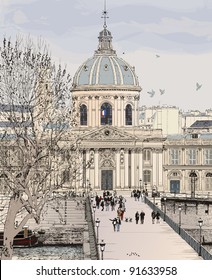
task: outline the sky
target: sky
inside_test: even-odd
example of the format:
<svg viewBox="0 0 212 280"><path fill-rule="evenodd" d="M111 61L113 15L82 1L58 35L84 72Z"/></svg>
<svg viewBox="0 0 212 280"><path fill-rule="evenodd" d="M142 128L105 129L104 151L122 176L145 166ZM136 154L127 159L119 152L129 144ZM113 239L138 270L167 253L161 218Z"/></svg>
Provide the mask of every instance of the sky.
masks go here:
<svg viewBox="0 0 212 280"><path fill-rule="evenodd" d="M107 27L111 32L113 37L113 47L117 51L117 55L127 61L130 65L134 66L142 89L141 94L140 105L153 106L175 106L184 111L195 110L204 111L212 107L212 0L106 0L108 14ZM9 37L13 40L19 35L26 37L30 35L35 41L40 37L45 40L55 61L65 65L72 76L83 62L92 56L98 45L98 36L103 27L102 13L104 9L104 0L0 0L0 34L1 44L4 36ZM149 96L151 91L155 92L154 97ZM165 90L162 96L160 90ZM197 83L200 85L197 90Z"/></svg>

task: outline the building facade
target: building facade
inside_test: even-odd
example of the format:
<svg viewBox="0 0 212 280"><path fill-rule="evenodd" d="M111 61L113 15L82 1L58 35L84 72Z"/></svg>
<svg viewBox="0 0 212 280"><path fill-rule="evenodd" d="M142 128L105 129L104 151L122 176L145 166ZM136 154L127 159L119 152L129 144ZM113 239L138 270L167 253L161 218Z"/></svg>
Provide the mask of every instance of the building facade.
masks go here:
<svg viewBox="0 0 212 280"><path fill-rule="evenodd" d="M76 129L81 135L81 145L83 152L84 162L91 161L90 167L83 169L82 180L76 182L77 188L82 188L89 185L93 190L126 190L145 187L149 190L153 186L157 186L159 190L163 190L163 176L162 167L163 163L162 156L162 135L160 129L152 130L154 129L146 130L138 126L139 114L139 104L141 89L134 68L125 61L117 56L116 52L112 46L112 36L105 23L103 29L98 36L99 42L98 48L95 52L93 57L84 62L79 68L76 73L73 80L72 97L75 102L76 109L79 113L78 125Z"/></svg>

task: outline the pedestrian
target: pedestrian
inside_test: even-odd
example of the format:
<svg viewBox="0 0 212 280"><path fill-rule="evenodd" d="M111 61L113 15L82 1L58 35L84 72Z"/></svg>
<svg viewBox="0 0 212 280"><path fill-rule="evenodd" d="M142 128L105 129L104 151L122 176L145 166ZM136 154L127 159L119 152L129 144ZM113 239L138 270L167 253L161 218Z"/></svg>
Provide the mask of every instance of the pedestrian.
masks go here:
<svg viewBox="0 0 212 280"><path fill-rule="evenodd" d="M135 218L136 224L138 224L139 218L139 213L138 210L135 214Z"/></svg>
<svg viewBox="0 0 212 280"><path fill-rule="evenodd" d="M117 219L115 217L114 219L108 219L113 222L112 223L114 231L116 231L116 229Z"/></svg>
<svg viewBox="0 0 212 280"><path fill-rule="evenodd" d="M160 223L160 214L157 210L156 217L157 223Z"/></svg>
<svg viewBox="0 0 212 280"><path fill-rule="evenodd" d="M152 224L156 223L155 222L155 219L156 215L155 211L153 211L151 212Z"/></svg>
<svg viewBox="0 0 212 280"><path fill-rule="evenodd" d="M140 217L140 223L143 224L144 222L145 212L144 214L143 210L141 210Z"/></svg>
<svg viewBox="0 0 212 280"><path fill-rule="evenodd" d="M116 227L118 233L120 230L121 221L120 217L117 217L116 220Z"/></svg>
<svg viewBox="0 0 212 280"><path fill-rule="evenodd" d="M100 204L101 208L102 207L101 211L104 211L104 200L102 200Z"/></svg>

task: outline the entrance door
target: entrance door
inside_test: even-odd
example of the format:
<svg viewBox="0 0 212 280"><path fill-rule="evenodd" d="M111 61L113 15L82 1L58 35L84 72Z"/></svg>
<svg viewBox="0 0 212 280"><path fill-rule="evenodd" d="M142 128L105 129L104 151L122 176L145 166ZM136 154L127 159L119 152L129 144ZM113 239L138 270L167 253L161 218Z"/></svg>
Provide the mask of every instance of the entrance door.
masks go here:
<svg viewBox="0 0 212 280"><path fill-rule="evenodd" d="M113 188L113 170L102 170L101 173L101 189L104 190L112 190Z"/></svg>
<svg viewBox="0 0 212 280"><path fill-rule="evenodd" d="M180 193L180 180L170 180L170 192L173 193Z"/></svg>

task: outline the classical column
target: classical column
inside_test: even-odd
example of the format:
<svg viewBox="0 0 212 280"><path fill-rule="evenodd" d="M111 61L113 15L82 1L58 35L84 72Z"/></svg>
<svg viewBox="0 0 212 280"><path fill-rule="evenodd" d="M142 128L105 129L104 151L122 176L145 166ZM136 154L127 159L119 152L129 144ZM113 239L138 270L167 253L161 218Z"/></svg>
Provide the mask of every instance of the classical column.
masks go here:
<svg viewBox="0 0 212 280"><path fill-rule="evenodd" d="M92 96L89 96L88 107L88 126L92 126L93 122L92 121Z"/></svg>
<svg viewBox="0 0 212 280"><path fill-rule="evenodd" d="M113 120L113 124L114 126L118 126L118 107L117 100L117 96L115 96L114 99L114 108L113 115L114 113Z"/></svg>
<svg viewBox="0 0 212 280"><path fill-rule="evenodd" d="M119 188L121 187L120 180L120 149L117 149L116 152L116 187Z"/></svg>
<svg viewBox="0 0 212 280"><path fill-rule="evenodd" d="M163 186L163 159L162 150L160 150L158 156L158 184L159 186Z"/></svg>
<svg viewBox="0 0 212 280"><path fill-rule="evenodd" d="M125 173L124 176L125 174L124 179L125 177L124 182L124 187L127 188L129 187L129 177L128 179L129 173L129 151L130 150L126 149L123 151L125 152L124 157L124 169Z"/></svg>
<svg viewBox="0 0 212 280"><path fill-rule="evenodd" d="M97 190L99 187L99 173L98 158L99 154L98 153L98 149L93 150L95 151L94 158L94 174L95 178L94 182L95 180L95 185L94 185Z"/></svg>
<svg viewBox="0 0 212 280"><path fill-rule="evenodd" d="M136 189L135 182L135 149L132 149L131 152L131 185L132 189Z"/></svg>
<svg viewBox="0 0 212 280"><path fill-rule="evenodd" d="M90 153L89 149L86 149L86 183L88 179L90 182L90 168L88 167L87 166L88 161L89 163L90 157Z"/></svg>
<svg viewBox="0 0 212 280"><path fill-rule="evenodd" d="M142 180L142 184L144 184L143 179L143 154L142 149L138 149L138 159L139 173L139 181L140 179Z"/></svg>
<svg viewBox="0 0 212 280"><path fill-rule="evenodd" d="M152 154L153 158L152 167L153 165L152 169L153 175L153 179L152 184L153 186L157 184L157 159L155 150L153 150L153 156Z"/></svg>
<svg viewBox="0 0 212 280"><path fill-rule="evenodd" d="M124 96L121 96L120 100L121 102L121 109L120 113L121 117L121 122L120 122L122 127L123 125L124 127L124 116L125 112L124 107Z"/></svg>
<svg viewBox="0 0 212 280"><path fill-rule="evenodd" d="M117 113L117 126L120 127L121 125L121 99L120 96L117 100L117 108L118 106Z"/></svg>

